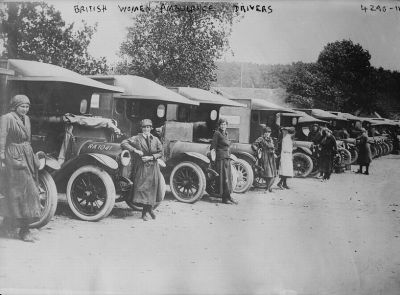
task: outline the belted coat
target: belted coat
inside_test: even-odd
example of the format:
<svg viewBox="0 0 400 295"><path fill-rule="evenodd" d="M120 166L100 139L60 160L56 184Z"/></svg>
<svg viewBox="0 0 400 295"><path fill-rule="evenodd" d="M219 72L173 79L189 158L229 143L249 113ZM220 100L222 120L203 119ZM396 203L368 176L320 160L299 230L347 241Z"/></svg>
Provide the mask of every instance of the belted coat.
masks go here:
<svg viewBox="0 0 400 295"><path fill-rule="evenodd" d="M23 219L28 219L32 222L40 218L41 212L39 197L39 192L37 184L38 174L37 163L30 143L31 137L31 126L29 117L25 115L21 117L14 112L10 112L2 116L0 122L0 157L4 159L6 169L2 169L3 176L1 182L1 190L4 196L0 204L0 212L3 217L7 217Z"/></svg>
<svg viewBox="0 0 400 295"><path fill-rule="evenodd" d="M132 202L147 205L155 205L163 200L165 193L165 182L160 170L160 167L156 159L162 158L163 154L162 145L159 139L153 135L149 135L149 143L144 135L141 133L137 135L125 140L121 143L121 147L132 152L133 158L133 166L132 173L134 185L132 192ZM140 156L133 151L138 150L143 151L143 156L151 156L154 158L147 162L143 162Z"/></svg>

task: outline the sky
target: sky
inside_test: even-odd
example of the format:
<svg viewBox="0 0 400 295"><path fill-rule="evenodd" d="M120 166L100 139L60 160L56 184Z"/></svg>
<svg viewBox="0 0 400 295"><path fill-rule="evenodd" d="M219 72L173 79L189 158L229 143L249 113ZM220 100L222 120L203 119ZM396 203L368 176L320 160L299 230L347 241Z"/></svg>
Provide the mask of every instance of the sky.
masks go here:
<svg viewBox="0 0 400 295"><path fill-rule="evenodd" d="M280 0L282 1L263 1L241 2L241 5L258 4L272 7L272 13L254 12L242 12L243 18L233 26L233 30L230 39L230 44L233 54L225 53L223 60L232 61L250 62L262 64L287 64L298 61L309 62L315 62L319 54L327 43L345 39L349 39L358 44L371 53L371 65L391 70L400 70L400 1L377 1L373 2L352 0L344 1L327 0L301 1ZM94 37L89 49L90 53L97 57L104 56L111 62L116 62L118 58L117 54L120 44L126 36L126 29L131 23L130 19L135 13L120 13L118 6L145 4L147 2L123 1L115 1L111 2L101 1L96 2L86 1L67 1L59 0L47 3L54 5L61 12L63 17L68 23L73 22L79 24L83 19L89 24L98 23L98 30ZM104 12L89 12L75 13L74 5L87 7L91 5L105 5L108 9ZM361 9L362 4L366 7L366 11Z"/></svg>

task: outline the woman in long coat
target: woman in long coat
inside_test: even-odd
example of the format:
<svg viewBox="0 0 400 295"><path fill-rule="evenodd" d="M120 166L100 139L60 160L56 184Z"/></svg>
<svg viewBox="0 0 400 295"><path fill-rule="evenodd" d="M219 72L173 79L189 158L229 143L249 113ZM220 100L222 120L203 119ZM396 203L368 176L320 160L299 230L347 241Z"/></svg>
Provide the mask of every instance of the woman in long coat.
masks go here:
<svg viewBox="0 0 400 295"><path fill-rule="evenodd" d="M230 144L231 144L226 131L227 125L227 120L221 118L218 123L220 127L215 131L210 148L211 150L211 154L215 154L215 164L216 170L219 175L217 183L218 192L222 198L222 202L226 204L237 204L237 201L233 200L231 196L232 190L232 176L230 160Z"/></svg>
<svg viewBox="0 0 400 295"><path fill-rule="evenodd" d="M271 132L271 127L263 127L263 136L259 137L252 145L252 149L255 151L261 150L261 156L259 165L263 169L260 174L265 179L266 183L266 190L272 192L272 187L274 180L277 175L277 171L275 157L276 157L275 152L275 148L274 143L271 137L270 138Z"/></svg>
<svg viewBox="0 0 400 295"><path fill-rule="evenodd" d="M39 197L39 192L37 183L38 177L38 164L30 143L31 137L31 127L29 117L26 115L29 110L30 102L27 96L23 95L17 95L12 98L10 106L11 111L1 117L0 130L0 161L3 168L5 183L5 198L0 206L1 214L4 218L2 226L2 232L10 236L15 236L16 229L20 228L18 235L22 240L32 242L34 241L29 229L29 224L36 221L40 218L41 212Z"/></svg>
<svg viewBox="0 0 400 295"><path fill-rule="evenodd" d="M368 140L367 132L365 128L361 128L362 134L356 139L356 143L358 147L359 151L358 164L359 162L360 167L357 173L363 173L362 169L364 165L366 168L366 172L365 170L364 174L369 175L369 168L370 164L372 161L372 154Z"/></svg>
<svg viewBox="0 0 400 295"><path fill-rule="evenodd" d="M281 152L279 170L280 180L277 185L279 187L282 189L284 188L289 189L287 182L287 178L293 177L293 159L292 155L293 147L292 135L294 134L294 128L287 128L282 128L282 133Z"/></svg>
<svg viewBox="0 0 400 295"><path fill-rule="evenodd" d="M320 155L320 163L321 167L320 167L322 174L323 172L323 176L322 180L329 180L331 174L333 170L333 166L334 158L336 154L337 150L337 146L336 139L332 134L329 129L325 128L324 128L322 132L323 137L320 143L321 148Z"/></svg>
<svg viewBox="0 0 400 295"><path fill-rule="evenodd" d="M152 122L148 119L141 120L142 133L125 140L121 144L122 148L130 151L134 156L133 180L134 184L132 200L135 203L142 204L142 220L147 221L148 219L146 214L149 213L152 219L156 218L153 208L156 204L162 201L165 193L165 183L157 160L163 156L162 145L159 139L151 134Z"/></svg>

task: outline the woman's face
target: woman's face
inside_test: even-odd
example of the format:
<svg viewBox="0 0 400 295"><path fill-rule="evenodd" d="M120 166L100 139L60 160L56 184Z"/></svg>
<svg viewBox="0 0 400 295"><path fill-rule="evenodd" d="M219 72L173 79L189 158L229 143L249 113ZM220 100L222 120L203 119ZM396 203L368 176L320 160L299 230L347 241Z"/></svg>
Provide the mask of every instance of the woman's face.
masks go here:
<svg viewBox="0 0 400 295"><path fill-rule="evenodd" d="M227 123L225 122L223 122L218 126L222 129L220 130L226 131L227 127Z"/></svg>
<svg viewBox="0 0 400 295"><path fill-rule="evenodd" d="M16 108L16 111L19 116L20 115L26 115L28 113L30 105L29 107L29 104L22 104L20 105Z"/></svg>
<svg viewBox="0 0 400 295"><path fill-rule="evenodd" d="M150 134L151 128L151 126L143 126L142 129L143 134L147 135Z"/></svg>
<svg viewBox="0 0 400 295"><path fill-rule="evenodd" d="M271 132L264 132L264 138L269 138L271 134Z"/></svg>

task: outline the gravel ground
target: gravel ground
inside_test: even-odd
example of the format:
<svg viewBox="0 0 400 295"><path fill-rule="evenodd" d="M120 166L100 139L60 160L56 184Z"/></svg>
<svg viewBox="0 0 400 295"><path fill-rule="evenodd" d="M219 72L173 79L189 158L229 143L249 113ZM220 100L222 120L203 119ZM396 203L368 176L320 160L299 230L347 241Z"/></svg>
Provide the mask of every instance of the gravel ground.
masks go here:
<svg viewBox="0 0 400 295"><path fill-rule="evenodd" d="M374 294L400 294L400 256L398 252L400 245L400 168L400 156L391 155L375 160L372 164L370 176L358 175L350 172L334 174L329 182L321 182L316 179L289 179L290 190L276 190L272 193L254 190L245 194L233 196L241 203L237 205L226 205L206 196L196 204L186 204L175 201L169 194L156 211L158 219L145 222L141 220L139 212L134 212L123 204L118 204L107 219L95 223L79 221L73 218L65 202L60 201L57 213L53 221L36 233L40 240L35 243L25 243L18 240L0 239L0 294L217 294Z"/></svg>

